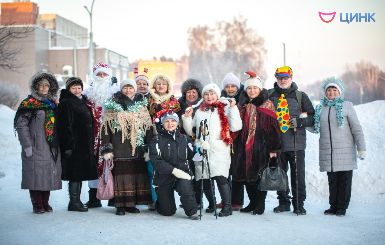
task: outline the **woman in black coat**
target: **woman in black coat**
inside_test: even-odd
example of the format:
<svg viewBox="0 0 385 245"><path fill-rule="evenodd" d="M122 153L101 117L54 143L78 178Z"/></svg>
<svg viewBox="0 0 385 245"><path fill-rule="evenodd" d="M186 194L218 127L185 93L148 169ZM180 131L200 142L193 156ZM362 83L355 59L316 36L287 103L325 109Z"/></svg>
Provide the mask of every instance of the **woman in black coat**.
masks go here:
<svg viewBox="0 0 385 245"><path fill-rule="evenodd" d="M81 94L83 90L83 83L79 78L71 77L66 81L66 89L62 89L59 101L58 114L58 121L59 135L62 157L62 180L69 180L69 189L70 201L68 207L68 211L81 211L83 212L88 210L80 200L82 181L89 180L93 180L98 178L96 164L96 158L93 147L93 116L91 111L87 105L89 103L86 97Z"/></svg>

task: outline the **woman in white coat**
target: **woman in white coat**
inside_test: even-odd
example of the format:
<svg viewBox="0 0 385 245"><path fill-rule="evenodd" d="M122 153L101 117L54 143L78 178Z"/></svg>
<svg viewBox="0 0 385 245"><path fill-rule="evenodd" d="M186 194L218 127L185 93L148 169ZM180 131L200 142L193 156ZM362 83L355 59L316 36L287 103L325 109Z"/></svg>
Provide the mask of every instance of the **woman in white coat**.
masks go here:
<svg viewBox="0 0 385 245"><path fill-rule="evenodd" d="M192 119L192 108L186 109L186 113L182 116L183 126L187 134L191 135L195 135L197 147L207 150L208 159L210 168L210 175L216 182L224 205L219 215L220 217L232 215L230 186L228 180L231 158L230 154L232 141L231 132L235 132L242 129L242 123L235 99L229 99L219 100L220 93L220 89L216 84L210 83L205 86L202 90L203 97L203 101L199 106L199 108ZM202 167L199 163L195 168L196 180L207 178L207 170L206 168L202 177ZM196 131L192 132L195 126Z"/></svg>
<svg viewBox="0 0 385 245"><path fill-rule="evenodd" d="M352 103L344 100L344 86L341 80L332 77L325 80L323 86L325 97L321 99L320 105L316 107L314 131L320 133L319 146L319 156L320 172L326 171L328 176L329 190L329 200L330 208L324 211L324 215L331 215L344 216L348 207L351 195L351 190L353 170L357 168L357 155L362 161L365 157L365 141L362 129Z"/></svg>

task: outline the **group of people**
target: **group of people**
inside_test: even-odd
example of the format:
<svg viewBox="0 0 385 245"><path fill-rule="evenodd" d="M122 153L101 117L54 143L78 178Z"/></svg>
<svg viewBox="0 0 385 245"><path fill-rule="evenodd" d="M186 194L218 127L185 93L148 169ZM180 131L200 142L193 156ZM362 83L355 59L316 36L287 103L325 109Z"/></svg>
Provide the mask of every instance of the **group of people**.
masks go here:
<svg viewBox="0 0 385 245"><path fill-rule="evenodd" d="M107 162L113 161L114 198L108 201L108 205L116 207L116 215L141 212L135 205L148 205L149 209L167 217L176 213L174 190L179 194L182 208L190 219L198 219L198 209L203 207L203 193L209 204L204 212L213 213L220 207L219 217L229 216L235 211L262 215L265 210L265 199L268 192L258 189L262 171L268 166L279 166L287 172L290 166L291 185L286 190L277 192L279 203L274 209L275 213L291 211L298 215L306 215L304 204L306 198L305 165L306 130L320 134L319 155L321 171L327 171L329 187L329 207L324 214L344 216L350 200L353 170L357 168L357 157L364 160L366 151L364 136L352 103L344 100L344 86L341 80L334 78L325 79L323 89L325 95L315 109L306 93L299 91L293 79L293 70L287 66L277 68L275 72L276 81L273 88L268 90L263 87L263 81L252 71L245 72L249 77L243 82L233 73L227 73L222 82L222 89L215 83L202 84L199 80L190 78L183 83L181 89L182 96L178 99L174 95L172 82L166 75L156 75L150 81L147 69L135 70L135 80L123 80L119 84L112 82L112 70L107 64L99 63L93 67L94 77L90 87L84 90L82 79L75 77L68 78L58 100L59 87L55 77L48 73L37 73L31 80L31 94L21 102L15 116L14 123L22 148L22 189L29 190L34 213L53 212L49 202L50 191L61 189L63 180L68 181L69 202L67 210L84 212L102 205L97 196L97 187ZM80 199L82 181L88 181L89 191L89 201L84 205ZM215 198L215 182L222 200L217 204ZM251 203L244 207L244 187Z"/></svg>

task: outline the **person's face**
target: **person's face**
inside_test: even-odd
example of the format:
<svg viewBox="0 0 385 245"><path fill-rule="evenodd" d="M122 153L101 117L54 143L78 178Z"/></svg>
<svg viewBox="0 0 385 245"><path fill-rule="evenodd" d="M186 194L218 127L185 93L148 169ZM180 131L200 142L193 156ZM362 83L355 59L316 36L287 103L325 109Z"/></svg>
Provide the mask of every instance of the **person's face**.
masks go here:
<svg viewBox="0 0 385 245"><path fill-rule="evenodd" d="M232 84L227 84L229 85L226 85L224 89L228 96L235 96L238 90L237 86L236 86Z"/></svg>
<svg viewBox="0 0 385 245"><path fill-rule="evenodd" d="M205 102L205 103L210 104L214 103L218 100L218 96L214 91L210 90L206 92L205 92L203 97Z"/></svg>
<svg viewBox="0 0 385 245"><path fill-rule="evenodd" d="M280 77L282 78L277 78L277 81L280 88L286 89L290 87L292 83L292 78L290 77Z"/></svg>
<svg viewBox="0 0 385 245"><path fill-rule="evenodd" d="M195 102L198 98L198 93L196 89L190 89L192 90L188 90L186 93L186 99L187 101L193 103L191 102Z"/></svg>
<svg viewBox="0 0 385 245"><path fill-rule="evenodd" d="M134 87L127 85L123 87L121 91L123 94L131 99L135 96L135 91Z"/></svg>
<svg viewBox="0 0 385 245"><path fill-rule="evenodd" d="M163 127L168 131L172 131L176 130L177 126L177 124L176 120L169 118L165 120L163 124Z"/></svg>
<svg viewBox="0 0 385 245"><path fill-rule="evenodd" d="M262 91L258 88L260 87L254 86L249 86L248 88L247 86L246 92L249 98L249 99L253 99L257 97L260 93Z"/></svg>
<svg viewBox="0 0 385 245"><path fill-rule="evenodd" d="M95 75L98 77L103 78L108 77L108 74L104 72L99 72Z"/></svg>
<svg viewBox="0 0 385 245"><path fill-rule="evenodd" d="M341 95L340 94L339 90L335 87L330 87L328 88L327 88L326 92L326 96L329 100L333 100L337 97Z"/></svg>
<svg viewBox="0 0 385 245"><path fill-rule="evenodd" d="M163 95L167 93L168 89L168 85L167 81L160 79L158 79L155 83L155 89L156 93L160 94L158 95Z"/></svg>
<svg viewBox="0 0 385 245"><path fill-rule="evenodd" d="M38 86L38 94L43 95L47 95L49 91L50 85L46 83L39 83Z"/></svg>
<svg viewBox="0 0 385 245"><path fill-rule="evenodd" d="M135 83L137 83L137 88L139 93L144 94L146 94L148 91L148 83L146 81L142 80L139 80Z"/></svg>
<svg viewBox="0 0 385 245"><path fill-rule="evenodd" d="M82 87L79 85L74 85L69 88L69 89L71 93L78 97L81 95L82 91Z"/></svg>

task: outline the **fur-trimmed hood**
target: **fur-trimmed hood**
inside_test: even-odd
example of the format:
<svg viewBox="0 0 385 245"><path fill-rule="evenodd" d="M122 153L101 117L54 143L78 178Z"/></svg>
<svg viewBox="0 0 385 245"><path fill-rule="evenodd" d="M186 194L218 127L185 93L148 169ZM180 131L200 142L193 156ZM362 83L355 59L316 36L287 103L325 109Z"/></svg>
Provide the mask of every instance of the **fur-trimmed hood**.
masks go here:
<svg viewBox="0 0 385 245"><path fill-rule="evenodd" d="M165 75L161 74L159 75L155 75L152 79L150 83L150 87L149 91L152 98L158 103L160 103L170 98L173 94L173 86L174 84L172 80L168 77ZM155 88L154 87L155 83L159 78L168 82L168 92L164 95L161 96L155 92Z"/></svg>
<svg viewBox="0 0 385 245"><path fill-rule="evenodd" d="M49 82L50 86L47 98L52 100L56 100L58 97L58 92L59 88L58 83L54 75L49 73L43 72L39 72L32 76L32 77L29 82L30 85L31 95L40 101L46 99L38 94L38 83L43 80L45 79Z"/></svg>
<svg viewBox="0 0 385 245"><path fill-rule="evenodd" d="M202 90L203 86L201 82L198 80L190 78L191 79L188 79L183 83L181 87L182 97L185 98L186 98L186 93L187 91L192 89L196 89L198 93L198 98L199 100L202 96Z"/></svg>

